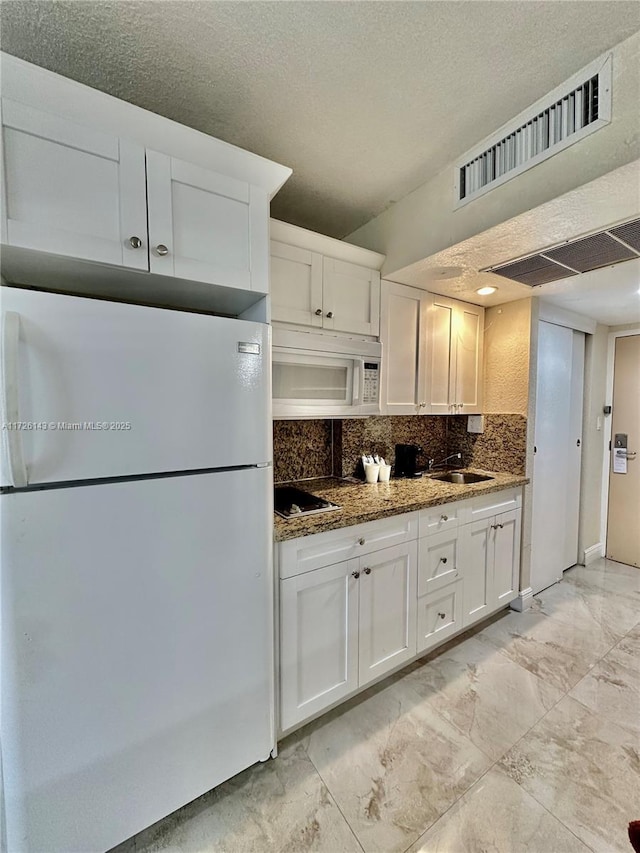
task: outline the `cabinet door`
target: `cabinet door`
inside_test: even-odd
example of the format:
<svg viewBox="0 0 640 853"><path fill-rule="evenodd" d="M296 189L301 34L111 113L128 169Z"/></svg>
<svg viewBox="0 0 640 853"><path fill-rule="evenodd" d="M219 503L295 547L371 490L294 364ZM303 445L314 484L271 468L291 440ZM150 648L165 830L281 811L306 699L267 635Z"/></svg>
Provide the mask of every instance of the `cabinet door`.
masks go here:
<svg viewBox="0 0 640 853"><path fill-rule="evenodd" d="M448 414L455 413L453 407L453 396L455 388L455 352L451 352L454 333L454 319L457 301L431 294L428 309L427 354L427 375L428 403L427 411L433 414Z"/></svg>
<svg viewBox="0 0 640 853"><path fill-rule="evenodd" d="M150 264L151 272L228 287L268 293L268 273L269 251L268 228L269 206L266 191L252 185L157 152L147 150L147 164Z"/></svg>
<svg viewBox="0 0 640 853"><path fill-rule="evenodd" d="M358 600L359 582L354 573L358 574L358 560L351 560L280 581L280 727L283 731L318 712L352 692L358 685Z"/></svg>
<svg viewBox="0 0 640 853"><path fill-rule="evenodd" d="M362 686L413 657L416 650L416 541L380 551L360 559L359 664L359 685Z"/></svg>
<svg viewBox="0 0 640 853"><path fill-rule="evenodd" d="M436 534L419 540L418 591L418 595L422 596L449 584L456 580L461 574L459 567L460 559L460 541L457 528Z"/></svg>
<svg viewBox="0 0 640 853"><path fill-rule="evenodd" d="M463 581L457 581L429 595L423 596L418 599L417 633L417 653L423 652L445 640L463 628L463 606L462 602L463 588Z"/></svg>
<svg viewBox="0 0 640 853"><path fill-rule="evenodd" d="M460 529L461 545L462 571L464 580L463 603L463 623L465 627L476 622L490 613L493 604L492 591L493 544L491 537L493 519L487 519L465 525Z"/></svg>
<svg viewBox="0 0 640 853"><path fill-rule="evenodd" d="M482 413L482 393L483 389L482 374L484 323L484 308L460 302L455 306L452 348L452 358L455 351L455 379L452 403L454 413L461 414Z"/></svg>
<svg viewBox="0 0 640 853"><path fill-rule="evenodd" d="M325 257L323 268L323 328L341 332L363 335L378 336L380 331L380 275L378 271L350 263Z"/></svg>
<svg viewBox="0 0 640 853"><path fill-rule="evenodd" d="M6 99L2 99L3 183L2 242L15 246L61 255L144 270L148 269L144 148L140 146Z"/></svg>
<svg viewBox="0 0 640 853"><path fill-rule="evenodd" d="M271 290L271 298L272 320L309 326L322 327L323 322L322 299L322 290L323 258L321 254L271 240Z"/></svg>
<svg viewBox="0 0 640 853"><path fill-rule="evenodd" d="M416 288L390 282L383 282L381 304L381 341L383 345L381 410L388 414L421 414L427 411L426 367L424 342L426 337L429 297L427 293Z"/></svg>
<svg viewBox="0 0 640 853"><path fill-rule="evenodd" d="M497 515L493 521L493 547L494 557L492 591L493 605L508 604L517 596L519 588L519 581L521 521L521 514L519 510L509 512Z"/></svg>

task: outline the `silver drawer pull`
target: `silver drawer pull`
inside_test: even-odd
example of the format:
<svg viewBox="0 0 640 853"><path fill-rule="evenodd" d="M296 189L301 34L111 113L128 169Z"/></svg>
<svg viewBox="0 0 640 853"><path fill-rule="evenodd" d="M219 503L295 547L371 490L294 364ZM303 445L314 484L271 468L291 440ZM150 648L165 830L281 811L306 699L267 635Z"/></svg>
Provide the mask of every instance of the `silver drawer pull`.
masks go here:
<svg viewBox="0 0 640 853"><path fill-rule="evenodd" d="M358 543L361 547L362 546L365 544L365 540L364 538L360 538L358 541Z"/></svg>
<svg viewBox="0 0 640 853"><path fill-rule="evenodd" d="M447 558L445 557L441 557L440 560L443 564L446 564L447 562Z"/></svg>
<svg viewBox="0 0 640 853"><path fill-rule="evenodd" d="M169 250L166 245L162 244L158 244L156 247L156 253L160 256L166 256L169 252Z"/></svg>
<svg viewBox="0 0 640 853"><path fill-rule="evenodd" d="M319 308L315 310L315 315L318 316L322 316L323 312L322 309Z"/></svg>
<svg viewBox="0 0 640 853"><path fill-rule="evenodd" d="M442 515L441 516L441 521L445 522L449 520L448 516L444 514Z"/></svg>
<svg viewBox="0 0 640 853"><path fill-rule="evenodd" d="M439 612L438 615L441 619L445 619L446 618L446 614L442 612Z"/></svg>
<svg viewBox="0 0 640 853"><path fill-rule="evenodd" d="M365 575L370 575L372 570L371 569L371 568L366 567L364 570Z"/></svg>
<svg viewBox="0 0 640 853"><path fill-rule="evenodd" d="M352 576L354 579L358 579L360 575L360 572L358 571L354 571L353 573L352 571Z"/></svg>
<svg viewBox="0 0 640 853"><path fill-rule="evenodd" d="M131 236L133 237L130 237L129 242L130 246L135 249L143 247L142 246L142 241L139 237L135 236Z"/></svg>

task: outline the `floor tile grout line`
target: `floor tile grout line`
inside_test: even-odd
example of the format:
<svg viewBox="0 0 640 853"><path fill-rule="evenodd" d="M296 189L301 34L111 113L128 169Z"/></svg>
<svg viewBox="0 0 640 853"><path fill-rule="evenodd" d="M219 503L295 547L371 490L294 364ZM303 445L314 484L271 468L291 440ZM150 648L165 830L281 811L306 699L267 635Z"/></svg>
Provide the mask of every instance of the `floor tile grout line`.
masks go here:
<svg viewBox="0 0 640 853"><path fill-rule="evenodd" d="M315 764L304 743L303 746L304 751L322 783L325 787L331 799L335 805L353 836L363 853L367 853L364 848L351 824L347 818L319 769Z"/></svg>

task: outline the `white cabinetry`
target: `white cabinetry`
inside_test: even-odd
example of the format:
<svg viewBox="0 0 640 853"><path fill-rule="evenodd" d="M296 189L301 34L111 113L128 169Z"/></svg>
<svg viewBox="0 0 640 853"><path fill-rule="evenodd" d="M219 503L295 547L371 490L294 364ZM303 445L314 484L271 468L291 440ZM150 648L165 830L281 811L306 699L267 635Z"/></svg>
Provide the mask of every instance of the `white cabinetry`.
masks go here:
<svg viewBox="0 0 640 853"><path fill-rule="evenodd" d="M510 603L517 595L519 586L521 489L510 488L494 493L355 526L285 541L276 548L280 579L280 730L286 732Z"/></svg>
<svg viewBox="0 0 640 853"><path fill-rule="evenodd" d="M439 296L408 286L386 281L382 284L381 338L384 348L382 379L382 409L388 414L469 414L482 412L482 369L484 308Z"/></svg>
<svg viewBox="0 0 640 853"><path fill-rule="evenodd" d="M280 553L280 729L285 731L414 657L416 652L416 555L417 515L410 514L283 543ZM363 555L326 565L328 560L358 550ZM391 547L376 549L376 544L391 540L408 540ZM375 531L381 524L382 532Z"/></svg>
<svg viewBox="0 0 640 853"><path fill-rule="evenodd" d="M484 311L481 307L432 294L428 310L427 353L427 381L429 409L430 414L469 414L482 412L482 374Z"/></svg>
<svg viewBox="0 0 640 853"><path fill-rule="evenodd" d="M29 107L2 97L3 186L5 191L2 207L2 242L7 245L144 270L148 269L147 250L147 223L144 148L137 144Z"/></svg>
<svg viewBox="0 0 640 853"><path fill-rule="evenodd" d="M99 296L239 314L260 302L265 316L269 281L269 200L289 176L291 170L159 116L5 54L1 54L3 90L2 100L1 207L2 274L6 281Z"/></svg>
<svg viewBox="0 0 640 853"><path fill-rule="evenodd" d="M273 321L313 329L361 336L378 337L380 328L380 268L384 256L271 219L271 301Z"/></svg>
<svg viewBox="0 0 640 853"><path fill-rule="evenodd" d="M520 508L467 524L461 530L462 569L464 578L464 627L468 626L513 600L517 594L519 585L520 521L521 512Z"/></svg>
<svg viewBox="0 0 640 853"><path fill-rule="evenodd" d="M154 151L147 151L147 169L149 236L149 267L151 272L264 293L268 293L268 217L269 205L267 193L261 188Z"/></svg>

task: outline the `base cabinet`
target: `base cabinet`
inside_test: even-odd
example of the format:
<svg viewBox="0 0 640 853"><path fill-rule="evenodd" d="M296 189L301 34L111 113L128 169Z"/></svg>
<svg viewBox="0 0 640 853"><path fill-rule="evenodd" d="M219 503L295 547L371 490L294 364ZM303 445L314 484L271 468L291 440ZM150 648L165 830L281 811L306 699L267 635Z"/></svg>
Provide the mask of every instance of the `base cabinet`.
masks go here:
<svg viewBox="0 0 640 853"><path fill-rule="evenodd" d="M497 609L502 604L507 605L517 595L520 545L520 508L464 525L461 529L461 540L462 570L464 578L464 627L473 624Z"/></svg>
<svg viewBox="0 0 640 853"><path fill-rule="evenodd" d="M280 726L283 732L414 657L416 652L416 542L412 541L364 556L280 580Z"/></svg>
<svg viewBox="0 0 640 853"><path fill-rule="evenodd" d="M505 606L515 598L519 590L521 490L512 488L381 520L282 542L278 549L280 584L280 732L288 731Z"/></svg>
<svg viewBox="0 0 640 853"><path fill-rule="evenodd" d="M358 558L280 581L280 630L281 728L286 729L346 696L358 687Z"/></svg>

